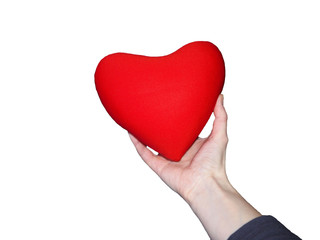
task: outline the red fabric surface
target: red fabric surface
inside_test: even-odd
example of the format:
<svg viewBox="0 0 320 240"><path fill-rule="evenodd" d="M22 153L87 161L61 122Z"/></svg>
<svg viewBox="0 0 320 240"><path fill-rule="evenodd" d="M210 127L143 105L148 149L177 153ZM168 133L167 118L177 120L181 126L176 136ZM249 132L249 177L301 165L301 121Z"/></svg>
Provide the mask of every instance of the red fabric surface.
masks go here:
<svg viewBox="0 0 320 240"><path fill-rule="evenodd" d="M108 113L117 124L131 133L143 143L170 160L179 161L201 132L212 114L216 101L223 88L225 76L225 70L223 58L219 50L214 44L204 41L198 41L187 44L169 55L158 57L153 57L124 53L114 53L103 58L98 65L95 74L95 82L97 91L103 105Z"/></svg>

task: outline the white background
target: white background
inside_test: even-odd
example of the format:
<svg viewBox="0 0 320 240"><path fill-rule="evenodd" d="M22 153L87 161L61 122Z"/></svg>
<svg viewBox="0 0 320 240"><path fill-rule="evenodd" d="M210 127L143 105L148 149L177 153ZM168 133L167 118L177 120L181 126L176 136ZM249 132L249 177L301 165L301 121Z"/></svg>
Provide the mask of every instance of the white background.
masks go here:
<svg viewBox="0 0 320 240"><path fill-rule="evenodd" d="M198 40L211 41L220 48L226 63L225 105L229 116L229 142L227 156L227 171L231 182L245 198L263 214L271 214L303 239L313 239L318 236L319 196L319 148L320 122L319 97L320 65L319 8L316 1L168 1L128 1L1 1L0 8L0 239L191 239L208 239L206 232L187 204L158 178L139 157L126 132L111 119L100 102L94 86L94 71L100 59L111 53L119 51L152 56L167 55L187 43ZM206 137L211 131L213 116L199 136Z"/></svg>

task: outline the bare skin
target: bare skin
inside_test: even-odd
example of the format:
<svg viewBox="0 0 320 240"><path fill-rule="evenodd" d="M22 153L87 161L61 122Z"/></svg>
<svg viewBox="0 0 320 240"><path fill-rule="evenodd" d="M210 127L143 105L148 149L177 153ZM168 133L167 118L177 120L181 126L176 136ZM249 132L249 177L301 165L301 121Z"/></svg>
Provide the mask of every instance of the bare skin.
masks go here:
<svg viewBox="0 0 320 240"><path fill-rule="evenodd" d="M223 104L223 94L217 100L214 112L215 118L212 131L207 138L200 138L199 136L179 162L174 162L167 159L160 155L156 155L152 152L135 137L129 133L130 138L140 156L145 162L171 189L179 194L189 205L201 222L211 239L218 240L224 240L243 225L253 219L261 215L258 211L253 208L231 185L227 177L225 164L226 158L226 150L228 142L227 129L227 121L228 117Z"/></svg>

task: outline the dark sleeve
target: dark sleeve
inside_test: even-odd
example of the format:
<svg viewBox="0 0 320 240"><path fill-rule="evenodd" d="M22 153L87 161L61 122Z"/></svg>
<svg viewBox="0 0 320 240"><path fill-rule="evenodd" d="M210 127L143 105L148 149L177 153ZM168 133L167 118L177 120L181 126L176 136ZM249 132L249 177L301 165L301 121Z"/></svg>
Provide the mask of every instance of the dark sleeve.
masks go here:
<svg viewBox="0 0 320 240"><path fill-rule="evenodd" d="M250 221L244 225L230 236L227 240L297 240L301 239L290 231L282 224L278 220L272 216L260 216Z"/></svg>

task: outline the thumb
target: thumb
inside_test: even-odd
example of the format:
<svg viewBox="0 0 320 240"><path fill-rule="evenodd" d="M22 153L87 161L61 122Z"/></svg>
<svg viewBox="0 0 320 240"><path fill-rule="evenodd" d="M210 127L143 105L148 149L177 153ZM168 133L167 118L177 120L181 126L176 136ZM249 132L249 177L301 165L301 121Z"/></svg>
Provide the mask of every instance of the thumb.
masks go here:
<svg viewBox="0 0 320 240"><path fill-rule="evenodd" d="M213 128L209 136L209 138L214 140L214 141L218 143L227 144L228 140L227 131L227 123L228 117L226 111L224 107L224 95L220 94L216 102L215 108L214 109L214 113L215 119L213 124Z"/></svg>

